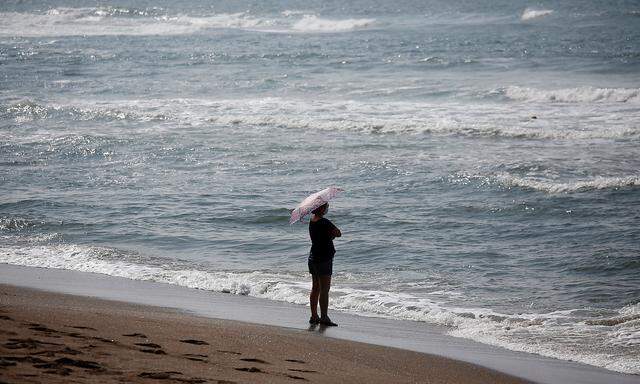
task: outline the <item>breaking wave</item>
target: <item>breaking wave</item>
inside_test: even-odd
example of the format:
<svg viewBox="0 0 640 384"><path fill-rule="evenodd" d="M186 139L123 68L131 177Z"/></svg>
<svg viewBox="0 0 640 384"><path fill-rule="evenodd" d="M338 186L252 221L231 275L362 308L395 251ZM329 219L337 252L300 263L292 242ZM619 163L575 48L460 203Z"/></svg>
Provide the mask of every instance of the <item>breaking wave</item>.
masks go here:
<svg viewBox="0 0 640 384"><path fill-rule="evenodd" d="M245 100L165 99L112 101L108 103L87 103L78 100L67 104L42 103L32 100L25 100L5 106L0 106L0 114L19 123L47 119L70 119L76 121L166 121L193 126L269 126L304 130L353 131L374 134L417 134L456 135L478 137L503 137L519 139L622 139L640 136L640 126L633 122L638 120L632 112L624 119L604 123L597 114L586 120L581 108L573 112L566 109L545 112L545 117L534 120L527 114L520 116L513 113L509 106L481 104L475 109L473 105L454 103L443 105L418 102L369 102L348 100L340 101L308 101L278 98L262 98ZM564 125L558 125L557 115L562 115Z"/></svg>
<svg viewBox="0 0 640 384"><path fill-rule="evenodd" d="M369 27L375 22L375 19L355 19L333 20L319 18L313 15L305 15L302 19L293 24L292 29L296 31L309 32L321 32L325 33L342 32Z"/></svg>
<svg viewBox="0 0 640 384"><path fill-rule="evenodd" d="M640 103L640 88L606 88L584 87L571 88L554 90L545 90L523 87L512 86L504 89L504 95L508 98L513 100L524 101L568 103L587 103L592 102L613 103Z"/></svg>
<svg viewBox="0 0 640 384"><path fill-rule="evenodd" d="M556 182L515 176L507 174L500 174L495 177L499 183L507 187L514 187L527 188L548 193L561 193L580 192L592 190L616 189L634 187L640 186L640 176L612 177L605 177L599 176L589 180L584 180L569 182Z"/></svg>
<svg viewBox="0 0 640 384"><path fill-rule="evenodd" d="M521 20L525 21L529 20L543 17L551 14L555 11L548 9L540 9L526 8L523 12L521 16Z"/></svg>
<svg viewBox="0 0 640 384"><path fill-rule="evenodd" d="M425 322L450 327L449 334L511 349L590 364L625 373L640 374L640 362L630 357L638 344L636 335L638 322L637 305L623 308L609 318L585 319L571 310L546 313L504 314L481 308L463 308L447 307L434 300L409 294L379 290L366 290L343 287L338 283L332 290L332 307L355 314ZM151 281L198 289L249 296L304 305L308 302L309 284L302 273L273 273L265 271L246 272L238 271L210 271L176 263L164 264L160 261L151 265L127 261L131 255L115 249L64 244L50 245L30 245L18 247L3 247L0 251L0 263L34 267L63 269L102 274L136 280ZM613 354L601 343L612 342L614 337L618 353ZM573 338L565 338L566 334L578 335ZM603 325L607 326L607 332L600 331ZM632 335L625 339L619 335ZM621 348L629 353L620 353ZM616 321L622 317L626 321Z"/></svg>
<svg viewBox="0 0 640 384"><path fill-rule="evenodd" d="M366 27L375 21L374 19L355 19L333 20L320 18L314 15L306 15L291 11L272 17L258 17L245 12L229 14L216 14L199 17L181 14L174 15L168 14L161 8L151 8L143 9L108 7L97 7L95 8L55 8L42 13L24 13L10 12L0 13L3 22L0 26L0 36L20 36L25 37L56 36L147 35L171 35L190 34L209 29L239 29L251 31L312 33L323 32L345 32Z"/></svg>
<svg viewBox="0 0 640 384"><path fill-rule="evenodd" d="M456 184L463 184L478 183L482 185L491 185L498 184L507 188L520 188L529 189L552 194L557 193L565 193L584 192L594 190L599 190L631 188L640 186L640 176L636 175L612 177L597 176L591 179L586 180L568 181L558 181L550 179L546 179L518 176L508 173L500 173L489 175L474 175L463 172L459 172L448 178L447 181Z"/></svg>
<svg viewBox="0 0 640 384"><path fill-rule="evenodd" d="M30 100L25 100L8 105L1 109L2 113L0 116L13 118L16 122L21 123L36 120L59 118L77 120L124 120L153 121L166 120L167 116L156 113L148 113L124 109L116 106L109 106L103 107L92 105L86 105L76 104L68 105L49 103L51 104L45 104Z"/></svg>
<svg viewBox="0 0 640 384"><path fill-rule="evenodd" d="M27 218L21 217L0 217L0 232L5 231L21 231L34 228L45 224L44 220L35 220Z"/></svg>

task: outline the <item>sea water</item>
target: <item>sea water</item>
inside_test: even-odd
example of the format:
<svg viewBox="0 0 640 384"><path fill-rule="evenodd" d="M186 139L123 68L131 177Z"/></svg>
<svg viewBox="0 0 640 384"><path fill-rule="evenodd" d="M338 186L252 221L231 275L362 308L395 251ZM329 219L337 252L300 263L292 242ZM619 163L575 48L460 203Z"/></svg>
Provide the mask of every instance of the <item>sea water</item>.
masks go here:
<svg viewBox="0 0 640 384"><path fill-rule="evenodd" d="M309 244L306 223L288 226L289 211L308 194L334 184L347 190L331 204L328 216L344 233L336 242L331 309L447 326L449 334L511 349L582 362L621 372L640 374L640 4L635 1L373 1L124 1L102 6L86 1L32 2L4 1L0 6L0 263L84 271L283 301L306 305L311 282L305 267Z"/></svg>

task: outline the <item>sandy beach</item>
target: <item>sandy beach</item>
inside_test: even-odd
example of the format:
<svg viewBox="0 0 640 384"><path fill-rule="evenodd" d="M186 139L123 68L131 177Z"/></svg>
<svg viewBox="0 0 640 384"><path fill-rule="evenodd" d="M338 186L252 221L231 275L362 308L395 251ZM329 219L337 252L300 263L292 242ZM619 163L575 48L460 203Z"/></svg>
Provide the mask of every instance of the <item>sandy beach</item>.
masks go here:
<svg viewBox="0 0 640 384"><path fill-rule="evenodd" d="M11 320L0 320L1 381L23 382L30 377L44 382L69 381L86 374L93 381L224 380L238 382L282 381L379 382L426 381L501 382L480 367L540 384L640 384L640 42L640 1L376 1L211 0L151 1L28 0L0 3L0 284L78 297L71 299L26 292L0 303ZM317 291L322 293L322 310L339 327L307 330ZM326 202L330 207L313 218L312 206Z"/></svg>
<svg viewBox="0 0 640 384"><path fill-rule="evenodd" d="M8 383L128 382L144 383L161 382L208 383L282 383L307 381L321 383L522 383L526 381L471 364L440 357L408 351L324 337L320 329L305 331L199 317L169 309L33 290L2 284L0 290L0 381Z"/></svg>

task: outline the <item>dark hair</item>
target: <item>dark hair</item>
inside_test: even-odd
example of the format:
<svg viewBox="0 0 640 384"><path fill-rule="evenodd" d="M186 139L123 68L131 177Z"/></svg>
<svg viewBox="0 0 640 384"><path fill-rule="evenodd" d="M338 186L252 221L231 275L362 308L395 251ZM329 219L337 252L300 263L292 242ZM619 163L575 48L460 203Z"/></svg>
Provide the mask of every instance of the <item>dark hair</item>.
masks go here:
<svg viewBox="0 0 640 384"><path fill-rule="evenodd" d="M325 212L327 207L328 207L328 203L326 203L318 207L313 210L312 211L313 214L317 215Z"/></svg>

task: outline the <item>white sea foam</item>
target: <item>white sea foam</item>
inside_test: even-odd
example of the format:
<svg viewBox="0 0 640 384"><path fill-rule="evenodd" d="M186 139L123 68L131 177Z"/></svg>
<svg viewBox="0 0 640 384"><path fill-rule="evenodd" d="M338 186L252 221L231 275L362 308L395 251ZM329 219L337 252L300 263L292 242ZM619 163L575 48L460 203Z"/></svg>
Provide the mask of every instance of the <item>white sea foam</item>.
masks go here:
<svg viewBox="0 0 640 384"><path fill-rule="evenodd" d="M521 20L525 21L543 17L551 14L555 11L548 9L542 9L526 8L523 12L521 16Z"/></svg>
<svg viewBox="0 0 640 384"><path fill-rule="evenodd" d="M360 29L371 26L375 21L375 19L351 19L333 20L320 18L314 15L305 15L302 19L293 24L292 29L296 31L307 32L320 32L324 33L343 32L358 29Z"/></svg>
<svg viewBox="0 0 640 384"><path fill-rule="evenodd" d="M498 346L511 350L537 354L558 359L575 361L591 365L598 366L614 371L632 374L640 374L640 361L634 357L636 347L630 344L626 345L630 355L617 352L610 335L593 327L571 322L557 322L540 315L537 319L522 322L509 319L501 322L483 321L473 323L467 326L457 326L450 335L471 339L486 344ZM637 330L633 333L637 336Z"/></svg>
<svg viewBox="0 0 640 384"><path fill-rule="evenodd" d="M238 29L267 32L287 32L306 33L329 32L344 32L368 26L375 20L371 19L353 19L335 20L323 19L313 15L303 15L291 11L279 17L258 17L247 13L217 14L200 16L182 15L170 15L161 10L153 9L149 11L124 8L104 7L95 8L56 8L43 13L24 13L10 12L0 13L3 22L0 26L0 36L18 36L27 37L50 36L79 36L122 35L172 35L189 34L208 29Z"/></svg>
<svg viewBox="0 0 640 384"><path fill-rule="evenodd" d="M0 231L4 231L23 230L45 224L43 220L36 220L19 217L0 217Z"/></svg>
<svg viewBox="0 0 640 384"><path fill-rule="evenodd" d="M185 15L148 14L142 11L108 8L58 8L50 10L44 14L20 13L0 13L3 22L0 28L0 35L33 37L42 36L72 36L83 35L87 36L104 35L164 35L187 34L210 28L234 28L247 29L270 25L274 22L268 19L254 18L242 13L232 14L220 14L203 17L196 17Z"/></svg>
<svg viewBox="0 0 640 384"><path fill-rule="evenodd" d="M302 290L296 295L288 286L292 284L282 280L286 275L275 275L257 272L251 273L211 272L189 269L167 269L160 266L155 266L139 264L123 261L124 255L114 249L74 245L60 244L58 245L43 245L31 247L6 247L0 250L0 262L10 264L44 268L63 269L102 274L136 280L161 282L170 284L219 292L226 292L241 295L248 295L275 300L285 300L300 304L306 303L308 299Z"/></svg>
<svg viewBox="0 0 640 384"><path fill-rule="evenodd" d="M191 124L203 123L221 125L276 126L294 129L353 131L396 134L427 133L442 135L454 135L521 138L585 139L598 138L625 138L640 136L640 116L637 112L618 112L618 106L605 106L607 112L590 111L591 117L586 120L584 108L577 106L575 111L565 108L561 110L547 110L543 119L531 120L527 112L514 113L511 106L482 104L475 108L471 105L458 103L434 104L422 102L373 102L346 100L340 101L286 99L282 98L262 98L246 100L196 100L192 99L125 101L112 108L118 108L122 105L134 105L144 110L162 110L167 104L178 108L162 113L168 116L175 116L179 119L188 119ZM620 119L603 121L597 115L610 116L624 113ZM194 122L194 117L205 119Z"/></svg>
<svg viewBox="0 0 640 384"><path fill-rule="evenodd" d="M607 103L640 103L640 88L606 88L584 87L571 88L551 90L547 90L525 87L511 86L504 89L505 96L513 100L541 102L564 103L590 103L594 102Z"/></svg>
<svg viewBox="0 0 640 384"><path fill-rule="evenodd" d="M631 316L640 315L640 302L637 303L628 305L620 309L619 313L624 316Z"/></svg>
<svg viewBox="0 0 640 384"><path fill-rule="evenodd" d="M282 15L286 17L295 16L301 15L308 14L308 12L297 10L285 10L281 12L281 16Z"/></svg>
<svg viewBox="0 0 640 384"><path fill-rule="evenodd" d="M531 189L547 193L570 193L587 191L592 190L617 189L640 186L640 175L619 176L615 177L596 176L590 179L573 181L558 181L551 178L529 177L525 177L504 172L494 174L476 175L465 172L458 172L447 180L456 184L467 184L475 182L484 185L498 184L508 188L520 188Z"/></svg>
<svg viewBox="0 0 640 384"><path fill-rule="evenodd" d="M120 108L113 106L101 106L76 103L69 105L52 103L46 104L41 104L29 100L25 100L7 106L5 110L9 115L12 115L16 122L25 122L40 119L54 118L57 116L63 115L65 119L70 117L74 120L97 120L101 119L120 120L150 121L155 120L165 120L167 117L161 114L153 113L147 113L143 111L136 111L125 108Z"/></svg>
<svg viewBox="0 0 640 384"><path fill-rule="evenodd" d="M546 180L516 176L505 173L500 173L495 176L496 180L501 184L508 187L515 187L528 188L549 193L563 193L578 192L592 190L616 189L640 186L640 176L634 175L619 177L610 177L598 176L591 179L567 182Z"/></svg>
<svg viewBox="0 0 640 384"><path fill-rule="evenodd" d="M373 102L346 100L302 100L278 98L228 100L177 99L126 100L92 103L79 100L66 103L43 103L27 100L7 106L4 110L16 121L53 118L62 114L75 120L110 119L116 120L149 121L169 120L191 125L246 126L273 126L304 130L356 131L377 134L419 134L454 135L535 139L587 139L600 138L611 139L636 137L640 135L640 114L636 111L623 109L628 105L608 104L594 108L577 105L571 108L552 109L539 107L543 115L533 121L526 111L515 113L510 105L481 104L477 106L457 103L435 104L420 102ZM617 115L621 116L615 120L609 117Z"/></svg>
<svg viewBox="0 0 640 384"><path fill-rule="evenodd" d="M543 313L504 314L481 308L462 308L450 307L426 296L420 297L409 294L379 290L365 290L343 287L338 282L332 290L332 308L364 315L426 322L450 327L450 334L505 348L586 363L625 373L640 373L640 362L633 357L640 345L640 322L622 322L613 324L603 331L601 325L591 325L575 318L571 310ZM241 272L225 272L198 270L187 266L170 268L162 263L147 265L127 261L128 255L113 249L64 244L46 245L8 246L0 249L0 263L37 267L75 270L139 280L160 282L192 288L251 296L305 305L308 301L309 284L303 275L293 273ZM637 304L620 309L620 315L638 312Z"/></svg>

